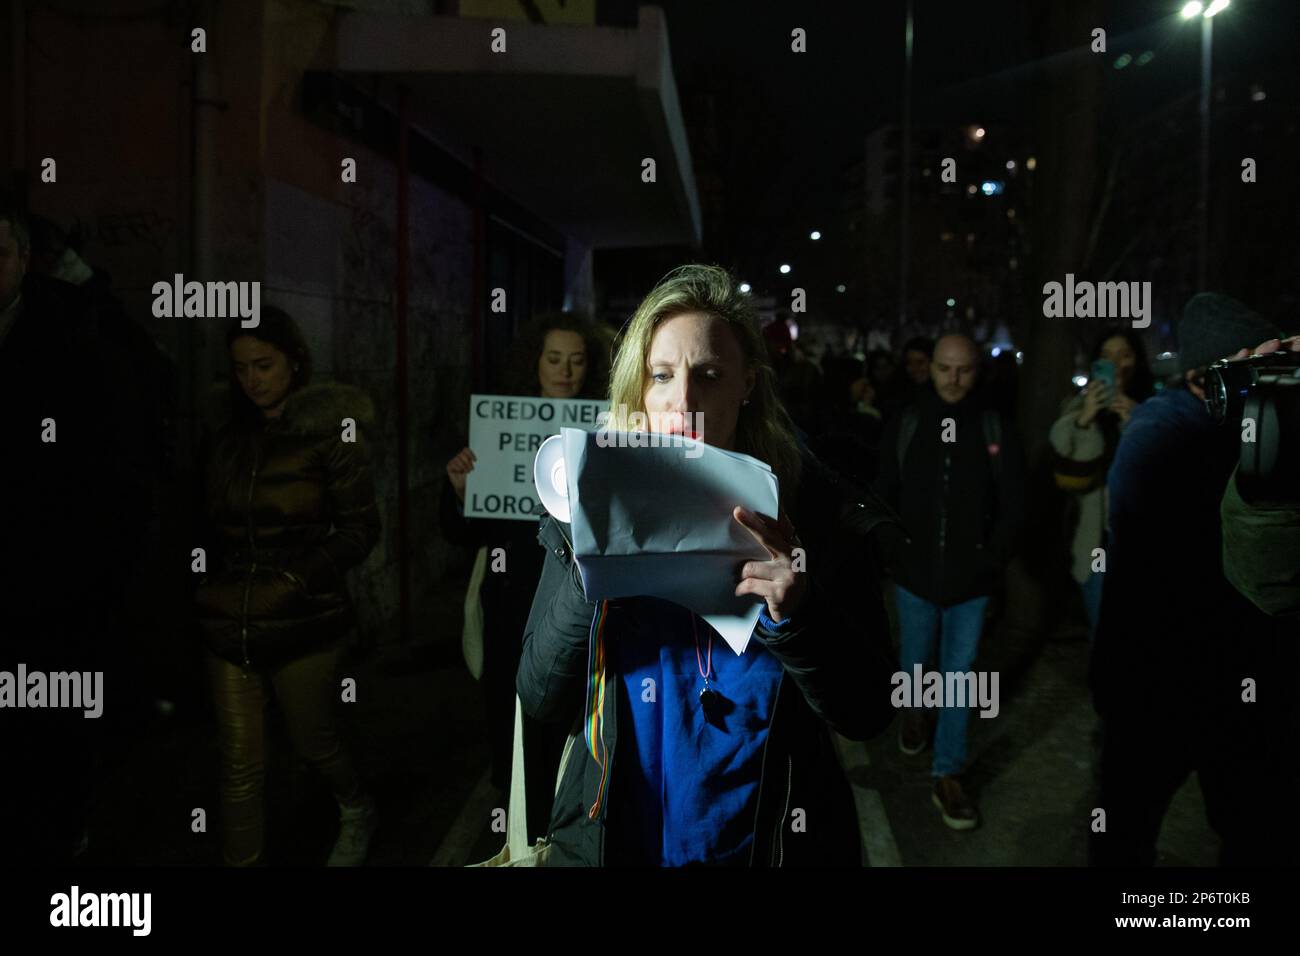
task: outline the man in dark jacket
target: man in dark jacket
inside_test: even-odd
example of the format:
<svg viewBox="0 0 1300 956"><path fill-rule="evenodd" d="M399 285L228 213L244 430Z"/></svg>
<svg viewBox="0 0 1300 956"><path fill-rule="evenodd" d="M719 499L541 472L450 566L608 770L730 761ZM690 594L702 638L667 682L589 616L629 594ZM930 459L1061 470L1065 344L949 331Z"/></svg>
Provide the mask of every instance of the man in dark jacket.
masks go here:
<svg viewBox="0 0 1300 956"><path fill-rule="evenodd" d="M888 626L874 584L875 572L867 535L886 516L870 502L848 498L833 475L807 457L798 498L789 513L808 554L810 579L804 610L793 626L770 628L760 619L753 636L779 663L782 673L768 725L749 861L752 866L861 865L861 846L852 794L842 772L828 727L850 739L863 741L883 729L893 716L888 701L892 664L883 640ZM587 602L572 550L569 526L546 515L537 538L548 551L526 630L517 686L523 710L535 718L573 726L576 738L556 792L551 816L548 865L615 865L626 861L627 833L637 828L623 794L624 827L607 821L612 795L619 794L619 762L637 763L629 703L619 680L604 680L602 732L593 757L580 727L586 693L593 679L588 649L602 627L613 643L644 627L650 598Z"/></svg>
<svg viewBox="0 0 1300 956"><path fill-rule="evenodd" d="M1157 394L1133 411L1108 475L1109 534L1101 611L1090 676L1095 705L1104 722L1098 809L1105 811L1104 826L1090 829L1089 862L1095 866L1152 866L1156 860L1156 844L1165 810L1191 771L1197 771L1211 827L1222 837L1222 865L1289 863L1294 857L1284 849L1291 828L1277 825L1278 800L1295 791L1285 775L1294 773L1295 741L1288 728L1287 704L1293 696L1296 642L1229 585L1223 570L1220 504L1239 454L1241 428L1216 424L1203 404L1202 376L1208 364L1279 334L1274 326L1239 302L1206 292L1190 299L1177 331L1184 382Z"/></svg>
<svg viewBox="0 0 1300 956"><path fill-rule="evenodd" d="M889 425L883 438L878 493L899 511L907 536L897 550L895 565L902 672L911 677L932 658L937 634L940 670L944 675L969 673L975 661L989 597L996 591L1022 523L1023 456L1010 424L979 406L973 394L980 354L967 336L949 335L936 342L931 368L932 388ZM978 824L978 813L958 779L966 764L968 707L945 701L938 718L932 774L935 781L932 799L949 827L968 830ZM917 754L926 746L924 722L919 710L905 709L899 747L906 753Z"/></svg>
<svg viewBox="0 0 1300 956"><path fill-rule="evenodd" d="M104 395L88 301L76 287L30 273L30 239L24 218L17 209L0 206L0 448L5 449L0 481L0 670L10 671L21 662L30 672L102 672L113 656L101 651L99 616L115 581L113 518L122 506L112 476L117 451L98 412ZM66 862L81 849L90 790L95 722L76 711L26 709L2 717L14 747L8 758L17 771L0 791L0 813L15 824L0 856L39 862ZM107 682L111 696L116 685L110 672Z"/></svg>

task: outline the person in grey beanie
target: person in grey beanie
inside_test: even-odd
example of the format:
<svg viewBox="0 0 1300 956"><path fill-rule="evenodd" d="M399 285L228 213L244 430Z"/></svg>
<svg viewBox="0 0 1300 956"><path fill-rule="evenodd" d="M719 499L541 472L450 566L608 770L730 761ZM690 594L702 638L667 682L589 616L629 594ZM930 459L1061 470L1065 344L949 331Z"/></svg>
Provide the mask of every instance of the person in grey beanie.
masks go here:
<svg viewBox="0 0 1300 956"><path fill-rule="evenodd" d="M1190 299L1178 328L1182 381L1135 408L1118 446L1108 478L1109 536L1104 555L1104 586L1090 677L1095 706L1103 720L1099 797L1089 836L1089 863L1106 866L1152 866L1156 861L1156 842L1168 803L1192 771L1198 774L1210 826L1221 836L1220 863L1256 865L1290 861L1290 829L1272 814L1293 770L1295 741L1286 739L1285 701L1291 693L1276 624L1237 593L1223 575L1219 503L1238 456L1239 429L1217 425L1204 407L1203 377L1206 365L1280 335L1275 326L1238 301L1208 292Z"/></svg>

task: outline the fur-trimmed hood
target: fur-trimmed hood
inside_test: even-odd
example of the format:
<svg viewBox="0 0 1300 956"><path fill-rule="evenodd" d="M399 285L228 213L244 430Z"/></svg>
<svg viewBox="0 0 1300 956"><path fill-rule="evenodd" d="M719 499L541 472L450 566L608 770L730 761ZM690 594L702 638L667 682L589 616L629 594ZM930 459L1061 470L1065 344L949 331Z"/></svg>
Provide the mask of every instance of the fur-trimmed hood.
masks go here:
<svg viewBox="0 0 1300 956"><path fill-rule="evenodd" d="M357 387L336 381L325 380L311 384L291 394L287 400L280 419L281 426L290 433L309 435L321 435L338 432L344 418L352 418L362 431L373 431L376 419L374 402L365 391ZM212 386L209 397L209 422L219 428L229 423L231 419L229 388L225 383Z"/></svg>

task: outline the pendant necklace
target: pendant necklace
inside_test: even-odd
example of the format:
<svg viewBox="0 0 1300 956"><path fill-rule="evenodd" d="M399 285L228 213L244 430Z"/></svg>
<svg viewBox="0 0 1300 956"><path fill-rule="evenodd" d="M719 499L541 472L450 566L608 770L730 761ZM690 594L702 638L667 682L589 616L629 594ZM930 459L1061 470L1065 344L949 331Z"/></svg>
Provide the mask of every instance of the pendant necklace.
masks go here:
<svg viewBox="0 0 1300 956"><path fill-rule="evenodd" d="M701 659L696 621L696 617L692 612L691 619L697 659L697 666L704 681L704 686L699 695L700 704L707 710L719 696L710 688L710 676L712 669L712 634L708 635L707 660L707 666Z"/></svg>

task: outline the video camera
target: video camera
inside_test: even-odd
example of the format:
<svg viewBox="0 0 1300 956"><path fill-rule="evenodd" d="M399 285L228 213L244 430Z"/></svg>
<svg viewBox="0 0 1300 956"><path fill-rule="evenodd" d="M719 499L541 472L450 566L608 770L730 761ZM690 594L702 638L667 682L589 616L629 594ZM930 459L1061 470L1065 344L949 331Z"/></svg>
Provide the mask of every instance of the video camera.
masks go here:
<svg viewBox="0 0 1300 956"><path fill-rule="evenodd" d="M1300 351L1279 351L1274 353L1218 362L1208 368L1204 380L1205 402L1209 414L1219 423L1253 421L1253 428L1243 430L1237 481L1242 498L1248 502L1262 500L1291 501L1300 499Z"/></svg>

